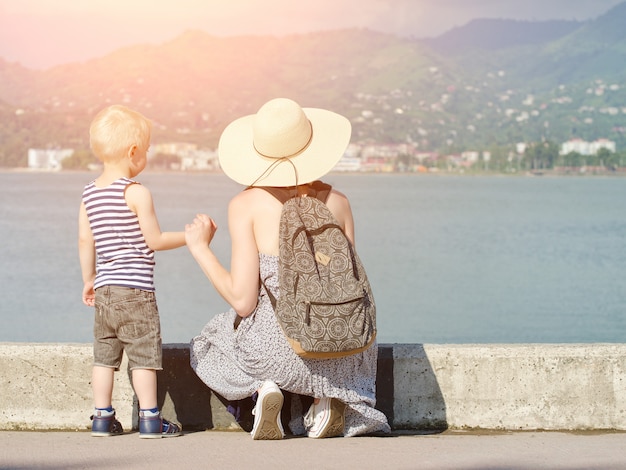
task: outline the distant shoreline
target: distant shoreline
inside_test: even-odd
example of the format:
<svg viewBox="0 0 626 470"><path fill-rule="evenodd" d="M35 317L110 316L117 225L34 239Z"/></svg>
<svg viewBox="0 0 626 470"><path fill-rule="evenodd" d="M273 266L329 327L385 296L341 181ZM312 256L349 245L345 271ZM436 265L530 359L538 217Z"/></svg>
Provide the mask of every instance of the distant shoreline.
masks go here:
<svg viewBox="0 0 626 470"><path fill-rule="evenodd" d="M481 176L496 177L530 177L535 178L546 177L550 178L563 177L577 178L598 177L614 177L618 178L626 176L626 167L617 171L591 172L566 172L550 170L545 170L538 172L526 171L503 173L504 172L474 171L454 172L441 170L429 172L376 172L354 171L342 171L330 172L329 175L364 176L394 176L437 177L452 176L475 177ZM53 170L33 169L21 167L14 168L0 168L0 174L8 174L12 173L27 174L94 174L98 174L98 171L84 169L78 170ZM210 170L196 170L192 171L172 170L146 169L142 174L187 174L191 175L206 174L217 175L224 174L220 171Z"/></svg>

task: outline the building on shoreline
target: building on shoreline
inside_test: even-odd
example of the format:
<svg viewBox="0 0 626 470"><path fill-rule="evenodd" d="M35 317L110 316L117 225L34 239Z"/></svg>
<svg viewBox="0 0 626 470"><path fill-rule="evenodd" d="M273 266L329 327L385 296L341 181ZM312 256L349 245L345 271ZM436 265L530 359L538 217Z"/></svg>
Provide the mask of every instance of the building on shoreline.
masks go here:
<svg viewBox="0 0 626 470"><path fill-rule="evenodd" d="M31 149L28 150L28 169L38 170L57 171L62 169L62 161L66 158L74 154L74 149Z"/></svg>
<svg viewBox="0 0 626 470"><path fill-rule="evenodd" d="M571 139L561 145L560 154L565 155L571 152L575 152L585 156L596 155L600 149L606 149L614 153L616 152L616 144L612 141L604 138L596 140L592 142L585 141L579 138Z"/></svg>

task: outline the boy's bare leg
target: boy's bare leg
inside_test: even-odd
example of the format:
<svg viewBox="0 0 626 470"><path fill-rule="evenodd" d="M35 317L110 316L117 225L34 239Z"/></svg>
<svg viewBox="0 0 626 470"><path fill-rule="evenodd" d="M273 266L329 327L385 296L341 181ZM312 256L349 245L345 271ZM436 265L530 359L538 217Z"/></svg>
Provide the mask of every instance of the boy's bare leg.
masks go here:
<svg viewBox="0 0 626 470"><path fill-rule="evenodd" d="M99 366L93 366L92 371L92 388L94 400L94 404L96 408L106 408L112 405L112 398L114 378L114 369L109 367Z"/></svg>
<svg viewBox="0 0 626 470"><path fill-rule="evenodd" d="M157 374L155 369L132 369L132 377L133 387L141 409L150 409L157 408Z"/></svg>

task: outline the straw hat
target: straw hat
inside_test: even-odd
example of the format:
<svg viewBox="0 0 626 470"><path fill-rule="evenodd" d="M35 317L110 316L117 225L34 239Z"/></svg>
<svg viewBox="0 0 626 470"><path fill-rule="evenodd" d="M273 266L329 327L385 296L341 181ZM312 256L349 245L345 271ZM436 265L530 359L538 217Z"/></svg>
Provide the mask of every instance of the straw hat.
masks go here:
<svg viewBox="0 0 626 470"><path fill-rule="evenodd" d="M222 169L230 178L241 184L249 186L274 186L283 187L312 182L326 174L333 168L343 155L350 141L351 125L348 119L328 110L313 108L302 108L294 101L284 98L278 98L265 103L256 114L239 118L228 125L221 135L218 148L219 162Z"/></svg>

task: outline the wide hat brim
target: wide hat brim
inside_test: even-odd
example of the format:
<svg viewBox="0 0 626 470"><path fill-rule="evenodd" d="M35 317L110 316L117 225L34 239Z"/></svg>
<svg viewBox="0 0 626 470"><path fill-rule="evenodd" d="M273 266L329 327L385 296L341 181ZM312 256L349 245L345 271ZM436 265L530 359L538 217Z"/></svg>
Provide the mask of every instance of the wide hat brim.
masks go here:
<svg viewBox="0 0 626 470"><path fill-rule="evenodd" d="M250 115L237 119L229 124L221 135L218 148L218 156L220 165L225 174L236 182L248 186L270 186L285 187L312 182L329 173L342 157L350 141L351 125L347 118L331 111L315 108L302 108L311 125L312 135L308 145L298 153L288 157L288 161L262 155L254 148L253 123L256 115Z"/></svg>

